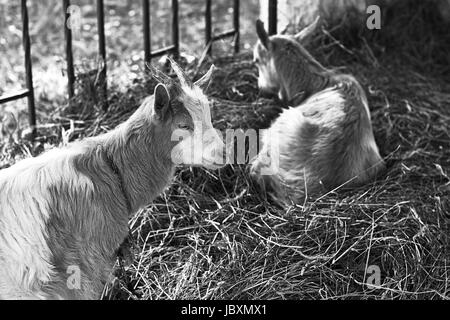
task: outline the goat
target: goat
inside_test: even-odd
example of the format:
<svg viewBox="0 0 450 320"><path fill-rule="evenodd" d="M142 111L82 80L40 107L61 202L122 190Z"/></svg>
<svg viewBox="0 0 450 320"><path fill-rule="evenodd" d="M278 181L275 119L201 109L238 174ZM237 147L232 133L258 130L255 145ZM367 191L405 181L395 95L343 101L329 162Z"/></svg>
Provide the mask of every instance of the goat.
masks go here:
<svg viewBox="0 0 450 320"><path fill-rule="evenodd" d="M294 202L304 200L306 195L335 189L342 186L352 187L366 183L376 177L385 167L384 162L380 155L373 133L368 102L364 91L356 79L350 75L340 74L327 69L314 59L304 47L311 37L318 23L317 18L316 21L295 35L268 35L262 22L258 20L256 24L257 35L259 39L254 49L254 61L259 70L258 85L261 92L277 96L291 107L284 110L262 137L262 149L252 164L251 173L264 187L272 192L275 198L283 202L290 200Z"/></svg>
<svg viewBox="0 0 450 320"><path fill-rule="evenodd" d="M178 79L173 79L161 73L154 75L159 81L152 96L148 97L129 119L108 133L70 144L66 147L49 151L35 158L26 159L0 172L0 299L100 299L105 284L109 281L116 257L116 251L127 236L129 216L158 196L171 181L176 165L202 166L213 169L223 166L222 156L224 145L222 139L212 127L209 102L202 89L208 85L214 66L196 83L189 81L176 63L170 61ZM203 145L203 149L193 150L193 145Z"/></svg>

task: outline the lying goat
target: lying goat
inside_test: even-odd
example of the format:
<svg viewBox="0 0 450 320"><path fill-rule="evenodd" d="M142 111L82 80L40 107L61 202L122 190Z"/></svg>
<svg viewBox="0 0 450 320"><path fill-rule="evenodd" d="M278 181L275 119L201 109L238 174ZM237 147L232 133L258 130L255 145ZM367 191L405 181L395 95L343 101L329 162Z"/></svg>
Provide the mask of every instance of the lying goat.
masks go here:
<svg viewBox="0 0 450 320"><path fill-rule="evenodd" d="M303 47L314 30L318 20L294 36L280 35L268 36L262 22L258 20L256 24L259 40L254 49L254 59L259 71L258 86L262 92L275 95L292 107L282 112L262 138L263 148L252 166L252 173L281 200L301 201L308 194L332 190L341 186L350 187L366 183L384 169L384 163L379 153L373 134L367 99L363 89L355 78L349 75L339 74L325 68L310 55Z"/></svg>
<svg viewBox="0 0 450 320"><path fill-rule="evenodd" d="M175 80L159 74L161 82L156 86L153 96L149 97L127 121L108 133L71 144L62 149L55 149L35 158L26 159L7 169L0 171L0 298L17 299L95 299L100 297L105 284L109 279L116 257L116 251L128 234L128 220L131 214L152 201L170 182L174 173L175 163L216 168L222 163L223 141L212 127L209 103L201 88L208 84L213 68L201 79L194 84L189 81L178 66L172 61L172 66L179 79ZM193 150L194 145L203 145L202 149Z"/></svg>

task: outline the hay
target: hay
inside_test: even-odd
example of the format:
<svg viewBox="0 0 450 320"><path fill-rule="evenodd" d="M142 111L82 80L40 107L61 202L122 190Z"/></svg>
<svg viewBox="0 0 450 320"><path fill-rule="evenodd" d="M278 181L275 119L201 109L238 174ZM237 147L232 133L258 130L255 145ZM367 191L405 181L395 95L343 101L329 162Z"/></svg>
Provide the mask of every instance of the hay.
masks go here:
<svg viewBox="0 0 450 320"><path fill-rule="evenodd" d="M377 181L355 190L333 192L284 209L268 201L250 179L246 165L230 165L218 171L190 168L179 170L171 187L151 205L137 213L130 222L135 249L134 263L124 269L118 268L116 280L106 289L105 299L350 299L358 298L399 299L448 298L449 259L450 157L450 85L445 79L448 68L448 36L433 30L435 22L428 20L424 5L407 7L421 31L414 43L405 29L401 29L394 18L375 36L349 25L328 26L311 45L311 51L326 66L345 66L344 70L353 73L365 86L370 104L376 140L389 165L387 173ZM213 113L215 123L218 128L266 128L280 110L276 102L259 98L256 83L257 76L249 54L215 60L220 69L209 92L214 102ZM80 94L61 120L78 120L76 137L95 135L113 128L125 119L138 107L140 99L150 93L154 85L149 78L135 83L125 92L111 94L109 100L110 110L105 113L94 108L80 115L85 99ZM374 287L367 286L371 265L379 266L381 273L381 284ZM195 65L187 65L188 74L199 74Z"/></svg>

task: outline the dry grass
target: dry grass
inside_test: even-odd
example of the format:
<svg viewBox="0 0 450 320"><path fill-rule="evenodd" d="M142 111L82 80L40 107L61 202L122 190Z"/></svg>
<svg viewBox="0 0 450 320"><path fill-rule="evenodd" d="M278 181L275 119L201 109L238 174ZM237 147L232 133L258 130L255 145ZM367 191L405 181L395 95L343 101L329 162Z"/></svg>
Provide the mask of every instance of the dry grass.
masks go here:
<svg viewBox="0 0 450 320"><path fill-rule="evenodd" d="M345 66L345 70L354 74L367 89L377 142L388 163L388 171L378 181L355 190L333 192L284 209L268 201L250 179L247 165L230 165L218 171L188 168L179 170L171 187L151 205L136 214L129 222L135 247L134 261L131 266L117 269L117 278L104 295L110 299L351 299L359 298L396 299L414 299L449 298L449 275L450 141L450 84L447 78L449 69L440 50L450 51L447 35L429 25L426 14L415 18L416 27L425 32L422 38L413 38L395 22L403 16L385 20L385 27L375 35L344 25L327 27L311 46L311 51L324 65ZM214 118L218 128L263 128L268 126L279 110L274 101L259 99L256 86L257 75L248 53L240 56L219 59L214 62L221 68L209 93L214 101ZM154 83L142 79L125 92L111 94L107 114L92 108L79 113L86 100L81 93L63 117L54 117L56 123L76 118L76 136L94 135L115 127L137 107L140 99L150 92ZM365 285L369 275L366 268L375 264L381 269L381 284L376 288ZM414 14L428 10L425 3L414 1ZM45 135L54 137L50 144L58 143L59 131L53 128ZM385 43L394 32L398 32L397 45ZM27 144L22 143L17 154L24 154ZM192 74L196 73L196 66L187 66ZM31 153L41 152L32 148L28 145ZM410 46L417 46L413 53Z"/></svg>

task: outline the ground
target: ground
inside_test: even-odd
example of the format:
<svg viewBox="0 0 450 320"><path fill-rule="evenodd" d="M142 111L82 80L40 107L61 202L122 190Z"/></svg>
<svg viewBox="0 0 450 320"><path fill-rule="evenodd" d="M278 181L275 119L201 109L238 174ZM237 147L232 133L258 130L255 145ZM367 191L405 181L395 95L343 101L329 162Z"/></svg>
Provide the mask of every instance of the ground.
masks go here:
<svg viewBox="0 0 450 320"><path fill-rule="evenodd" d="M353 74L363 85L368 95L376 141L388 165L386 173L373 183L354 190L339 190L284 208L279 207L264 196L250 178L248 165L229 165L217 172L197 168L182 168L178 170L173 185L152 204L131 218L130 227L134 244L134 259L131 265L117 268L116 279L105 290L104 299L342 299L369 298L390 299L449 298L449 286L450 148L450 88L447 26L434 19L432 8L415 1L414 9L383 22L386 29L377 33L356 29L351 25L325 26L308 50L323 64ZM256 85L257 75L248 52L240 55L213 59L219 70L208 93L213 103L214 125L219 128L266 128L280 110L276 101L259 98ZM78 81L79 93L72 103L52 118L55 124L73 121L75 129L72 139L98 134L113 128L136 109L141 99L151 91L155 83L143 77L137 79L124 90L116 90L113 85L108 99L110 109L105 113L96 108L86 88L96 89L87 77ZM37 143L21 142L3 151L3 163L8 166L27 154L36 154L61 142L61 129L57 126L43 129ZM185 65L191 75L199 71L195 62ZM201 74L212 61L207 59L199 69ZM380 270L380 283L373 277Z"/></svg>

